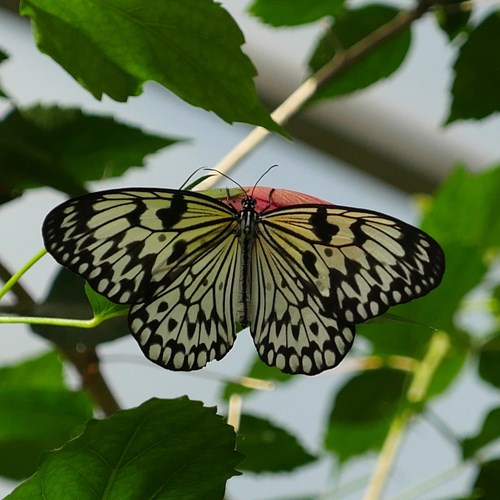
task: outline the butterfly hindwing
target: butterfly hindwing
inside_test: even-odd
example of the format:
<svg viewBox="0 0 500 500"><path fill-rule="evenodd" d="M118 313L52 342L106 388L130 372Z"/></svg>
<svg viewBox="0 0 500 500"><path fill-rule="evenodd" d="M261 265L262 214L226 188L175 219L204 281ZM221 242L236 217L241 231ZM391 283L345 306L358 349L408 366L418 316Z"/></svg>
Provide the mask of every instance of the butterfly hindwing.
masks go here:
<svg viewBox="0 0 500 500"><path fill-rule="evenodd" d="M290 373L317 373L338 364L350 348L354 337L354 325L384 313L390 306L408 301L425 294L439 284L444 270L444 256L438 244L423 232L397 219L367 210L327 205L301 205L281 208L262 214L259 223L259 232L253 255L252 296L258 298L252 304L251 330L259 353L264 361ZM261 311L263 303L268 312Z"/></svg>
<svg viewBox="0 0 500 500"><path fill-rule="evenodd" d="M237 247L237 213L220 202L200 194L176 190L136 189L112 190L83 196L69 200L52 211L47 217L42 230L46 247L56 260L84 278L95 290L114 302L132 304L129 316L129 327L145 353L152 361L172 369L195 369L203 367L209 360L221 358L232 345L235 336L234 313L240 254Z"/></svg>

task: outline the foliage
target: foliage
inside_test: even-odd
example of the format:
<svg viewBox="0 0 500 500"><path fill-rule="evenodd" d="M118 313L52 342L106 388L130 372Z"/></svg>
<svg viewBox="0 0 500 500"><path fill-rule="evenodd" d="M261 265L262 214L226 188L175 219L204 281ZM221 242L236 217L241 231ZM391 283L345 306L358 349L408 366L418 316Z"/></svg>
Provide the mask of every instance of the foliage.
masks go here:
<svg viewBox="0 0 500 500"><path fill-rule="evenodd" d="M41 497L64 500L70 490L80 498L103 497L222 498L226 482L239 469L249 474L288 472L325 459L338 474L363 457L377 455L391 459L390 443L399 440L409 424L431 414L435 399L447 393L464 373L474 374L496 392L500 389L500 296L497 269L500 240L500 166L474 175L462 167L456 169L427 203L421 226L442 244L447 257L447 271L441 287L428 296L390 311L407 322L369 322L357 330L367 346L363 356L353 358L360 373L344 378L331 397L323 438L314 452L308 451L291 431L262 416L243 414L237 434L210 408L186 398L148 401L135 408L112 413L117 406L99 371L96 346L127 334L122 308L87 290L88 303L82 282L63 271L55 277L46 298L37 302L15 283L8 283L0 295L10 291L18 302L2 305L1 323L14 322L15 317L31 325L33 335L41 336L54 348L46 354L0 368L0 476L16 480L26 479L8 498ZM98 100L105 94L119 102L141 93L146 81L158 82L189 104L211 111L223 120L258 125L286 135L258 99L253 80L256 70L241 48L245 36L223 6L213 0L157 1L126 0L94 1L22 0L20 12L31 19L36 43ZM338 1L254 0L248 13L272 27L295 26L319 22L327 27L311 55L308 69L320 84L308 104L359 91L393 74L406 62L411 46L411 29L421 16L434 17L456 51L448 121L486 118L500 110L499 12L494 11L482 18L461 10L461 2L423 2L408 12L375 3L354 9ZM150 133L110 117L93 115L76 108L39 104L22 108L2 85L0 98L10 109L0 120L0 203L7 204L28 190L50 187L72 196L85 192L89 181L126 174L131 167L143 167L147 156L176 143L178 139ZM500 408L492 407L475 433L454 439L462 451L462 462L475 467L475 477L464 497L496 498L500 457L492 445L500 438ZM298 379L263 365L256 357L247 371L248 380L224 384L220 395L227 402L237 395L250 403L257 393L249 386L251 379L266 380L287 391ZM471 294L480 288L485 296L481 312L492 327L480 333L466 323ZM83 389L71 388L63 376L62 357L77 368ZM311 499L323 496L322 485L317 485ZM0 74L8 55L0 51Z"/></svg>

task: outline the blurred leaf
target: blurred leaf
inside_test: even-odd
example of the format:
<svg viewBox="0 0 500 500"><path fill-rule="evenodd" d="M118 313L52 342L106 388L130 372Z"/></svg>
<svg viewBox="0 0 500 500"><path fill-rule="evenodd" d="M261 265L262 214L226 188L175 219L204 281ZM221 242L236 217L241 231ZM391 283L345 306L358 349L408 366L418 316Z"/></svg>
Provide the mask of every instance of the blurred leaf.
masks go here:
<svg viewBox="0 0 500 500"><path fill-rule="evenodd" d="M497 49L500 44L500 12L495 11L480 23L470 34L468 38L461 47L454 65L455 78L451 89L452 99L451 109L447 119L447 123L462 119L481 119L494 113L500 111L500 57Z"/></svg>
<svg viewBox="0 0 500 500"><path fill-rule="evenodd" d="M223 498L226 480L237 474L234 467L242 459L235 449L235 433L212 408L205 408L201 403L182 398L174 400L152 399L134 409L119 411L103 421L91 420L82 435L68 443L60 450L45 455L37 472L6 498L10 500L32 498L67 498L67 492L71 491L71 497L82 499L109 498L177 498L196 500L202 498Z"/></svg>
<svg viewBox="0 0 500 500"><path fill-rule="evenodd" d="M27 477L35 471L40 457L43 452L60 446L83 429L84 424L92 415L92 406L86 394L69 391L63 384L62 365L54 351L38 357L12 366L0 368L0 475L13 479L19 479Z"/></svg>
<svg viewBox="0 0 500 500"><path fill-rule="evenodd" d="M377 451L381 448L395 414L400 409L400 402L407 383L407 375L401 372L387 369L382 369L374 371L367 371L354 377L345 384L337 394L330 416L324 443L326 449L335 454L341 463L371 451Z"/></svg>
<svg viewBox="0 0 500 500"><path fill-rule="evenodd" d="M500 166L478 173L471 173L462 168L456 169L447 179L437 192L430 212L425 215L422 225L423 229L431 234L442 243L446 241L458 241L470 246L486 249L500 246L500 195Z"/></svg>
<svg viewBox="0 0 500 500"><path fill-rule="evenodd" d="M37 316L56 317L75 319L89 319L93 316L85 290L85 281L62 266L54 281L48 294L43 303L35 305L35 310L29 314ZM91 329L74 328L48 325L31 325L32 330L36 333L62 347L74 348L85 346L93 346L116 339L129 334L126 316L110 319ZM98 307L106 308L108 304L116 308L128 309L128 306L114 304L102 298L106 304ZM93 291L94 296L102 297Z"/></svg>
<svg viewBox="0 0 500 500"><path fill-rule="evenodd" d="M318 459L305 450L294 435L270 422L269 420L246 414L242 414L237 438L237 450L242 453L245 457L239 465L240 469L256 473L267 472L288 472Z"/></svg>
<svg viewBox="0 0 500 500"><path fill-rule="evenodd" d="M20 13L31 17L34 33L40 50L49 55L99 100L104 93L118 101L126 101L128 97L140 94L144 83L150 80L158 82L189 103L214 112L228 122L245 122L263 126L273 130L281 130L258 100L253 78L257 73L250 60L241 50L244 38L237 24L220 4L211 0L164 0L160 2L145 3L141 0L110 0L106 2L67 0L63 3L58 0L22 0Z"/></svg>
<svg viewBox="0 0 500 500"><path fill-rule="evenodd" d="M500 333L480 347L479 354L479 362L478 369L480 377L487 382L495 387L500 388Z"/></svg>
<svg viewBox="0 0 500 500"><path fill-rule="evenodd" d="M469 498L473 499L490 500L498 500L498 491L500 471L500 459L496 459L481 464L481 467L474 483L472 493Z"/></svg>
<svg viewBox="0 0 500 500"><path fill-rule="evenodd" d="M364 88L394 73L404 61L411 43L411 31L407 29L389 40L348 69L323 88L314 96L313 101L351 93ZM335 19L333 27L320 40L309 62L309 68L313 73L318 70L334 58L338 46L344 50L349 48L394 18L401 10L389 6L372 4L356 9L343 11Z"/></svg>
<svg viewBox="0 0 500 500"><path fill-rule="evenodd" d="M461 8L461 4L466 3L461 0L447 0L441 4L436 5L433 9L439 26L446 34L451 42L460 34L468 31L468 23L470 19L472 10L466 10Z"/></svg>
<svg viewBox="0 0 500 500"><path fill-rule="evenodd" d="M285 374L275 367L271 367L262 362L258 356L256 355L250 369L245 376L248 377L267 381L280 382L287 382L293 379L294 376L289 374ZM222 394L223 399L227 401L232 394L246 394L254 391L254 389L234 383L229 383L224 386L223 396Z"/></svg>
<svg viewBox="0 0 500 500"><path fill-rule="evenodd" d="M25 360L18 364L0 367L0 391L30 388L39 389L57 389L65 387L63 377L63 368L62 363L58 355L55 351L50 351L37 357Z"/></svg>
<svg viewBox="0 0 500 500"><path fill-rule="evenodd" d="M113 118L88 115L77 109L62 109L58 107L48 107L37 106L24 110L14 109L0 124L0 171L4 180L10 187L21 189L44 186L50 186L72 195L82 194L85 190L84 182L121 175L131 167L143 165L144 157L175 142L173 139L145 133L138 129L116 122Z"/></svg>
<svg viewBox="0 0 500 500"><path fill-rule="evenodd" d="M255 0L248 10L253 15L258 18L263 22L273 26L294 26L314 22L326 16L334 15L341 11L345 0L295 0L291 2L288 0Z"/></svg>
<svg viewBox="0 0 500 500"><path fill-rule="evenodd" d="M500 440L500 407L497 407L489 412L484 421L480 431L475 436L463 439L462 444L464 459L469 459L478 451L484 447L491 444L496 441Z"/></svg>

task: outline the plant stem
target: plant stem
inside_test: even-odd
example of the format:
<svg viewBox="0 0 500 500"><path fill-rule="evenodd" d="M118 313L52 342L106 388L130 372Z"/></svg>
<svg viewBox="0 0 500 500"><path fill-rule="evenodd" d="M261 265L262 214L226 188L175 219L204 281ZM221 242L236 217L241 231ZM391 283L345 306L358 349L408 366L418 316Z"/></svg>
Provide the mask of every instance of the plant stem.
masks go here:
<svg viewBox="0 0 500 500"><path fill-rule="evenodd" d="M424 357L414 370L412 381L406 395L407 402L412 403L410 407L406 406L400 410L392 422L385 440L376 465L365 493L364 500L375 500L379 499L385 487L400 446L406 426L416 412L415 408L423 402L428 392L430 385L437 370L446 355L450 346L449 337L444 331L438 331L432 337L427 351Z"/></svg>
<svg viewBox="0 0 500 500"><path fill-rule="evenodd" d="M421 2L411 11L402 12L393 19L349 48L337 53L332 60L321 68L296 89L271 115L275 122L282 125L301 110L305 105L318 91L383 44L409 27L413 22L421 17L434 6L435 0ZM228 154L224 156L214 168L222 173L227 173L270 134L269 130L257 126L234 148ZM219 180L221 176L214 176L197 185L196 190L202 190L209 189Z"/></svg>
<svg viewBox="0 0 500 500"><path fill-rule="evenodd" d="M31 267L47 253L45 248L41 250L34 256L14 274L8 280L0 290L0 299L9 291L16 285L21 276L27 272Z"/></svg>

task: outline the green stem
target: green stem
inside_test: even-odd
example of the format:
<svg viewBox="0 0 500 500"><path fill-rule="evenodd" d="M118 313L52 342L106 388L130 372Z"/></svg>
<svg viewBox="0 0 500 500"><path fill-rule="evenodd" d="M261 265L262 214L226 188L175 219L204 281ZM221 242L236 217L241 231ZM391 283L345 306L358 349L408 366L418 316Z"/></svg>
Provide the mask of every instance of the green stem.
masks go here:
<svg viewBox="0 0 500 500"><path fill-rule="evenodd" d="M405 406L393 419L365 494L364 500L375 500L379 499L385 487L400 446L406 427L416 411L411 407ZM416 365L411 383L406 396L407 400L414 408L424 401L436 371L446 355L450 346L449 336L443 331L437 331L432 337L427 352L421 362Z"/></svg>
<svg viewBox="0 0 500 500"><path fill-rule="evenodd" d="M15 284L19 281L20 277L24 274L39 260L48 252L45 248L40 251L34 256L11 277L4 285L0 290L0 299L9 291L10 291Z"/></svg>
<svg viewBox="0 0 500 500"><path fill-rule="evenodd" d="M116 317L125 315L129 312L126 310L122 310L114 313L108 314L105 316L94 316L93 318L86 320L65 318L43 317L15 316L0 316L0 324L5 323L28 324L49 325L63 327L85 328L88 329L96 327L104 321Z"/></svg>

